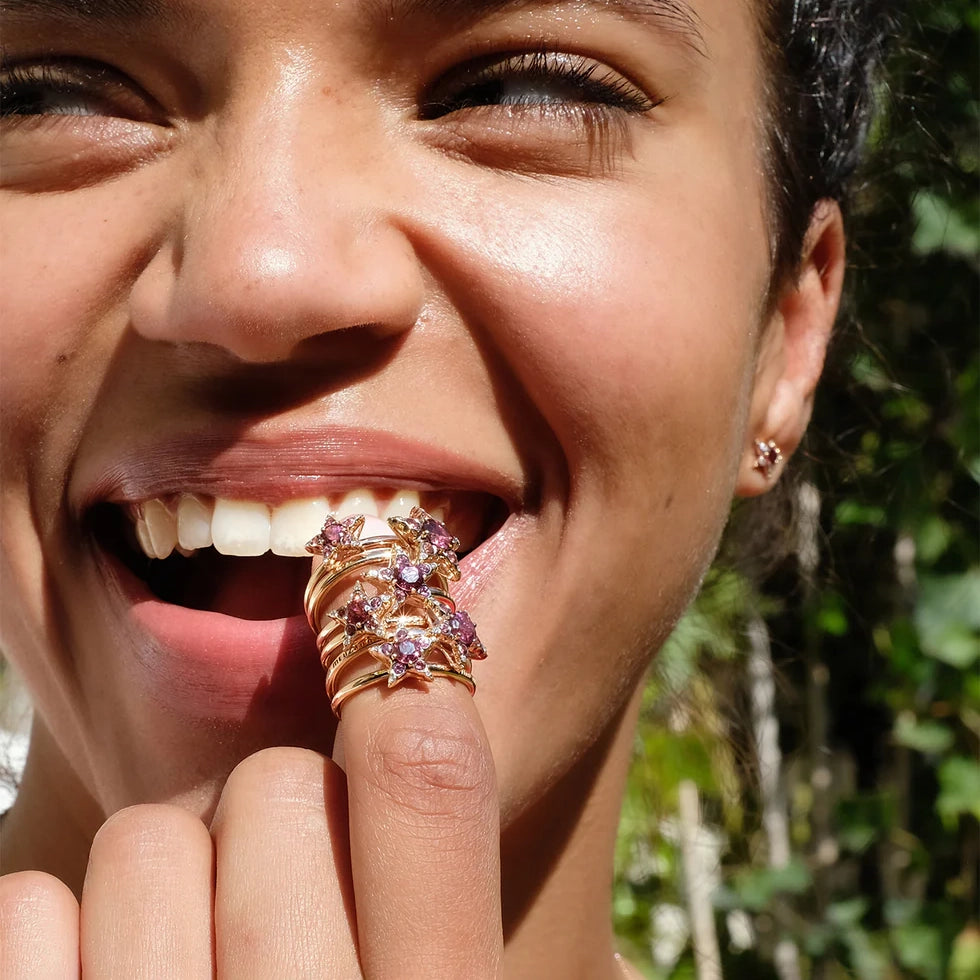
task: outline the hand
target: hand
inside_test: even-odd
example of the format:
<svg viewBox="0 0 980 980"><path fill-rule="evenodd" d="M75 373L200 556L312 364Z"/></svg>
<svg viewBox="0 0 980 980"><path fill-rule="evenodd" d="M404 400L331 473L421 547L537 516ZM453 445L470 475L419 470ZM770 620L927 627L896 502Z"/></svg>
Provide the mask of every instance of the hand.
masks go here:
<svg viewBox="0 0 980 980"><path fill-rule="evenodd" d="M377 689L363 692L345 704L340 731L347 777L334 762L311 751L291 748L265 749L242 762L227 780L210 830L190 813L169 805L137 805L111 816L93 841L80 909L68 889L51 876L31 871L0 878L0 975L6 980L63 980L80 975L86 978L321 978L476 980L498 977L502 950L500 902L498 808L493 768L485 734L469 694L457 685L437 681L422 690L402 686L384 696Z"/></svg>

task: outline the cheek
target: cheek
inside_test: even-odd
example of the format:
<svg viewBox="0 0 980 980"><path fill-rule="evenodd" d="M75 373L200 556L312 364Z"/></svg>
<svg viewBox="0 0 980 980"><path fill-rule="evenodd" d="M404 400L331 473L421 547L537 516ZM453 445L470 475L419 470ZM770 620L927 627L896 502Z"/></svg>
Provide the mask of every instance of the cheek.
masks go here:
<svg viewBox="0 0 980 980"><path fill-rule="evenodd" d="M29 476L37 491L49 495L60 492L66 470L125 325L125 296L149 248L146 229L151 226L137 177L121 190L118 183L66 193L20 195L9 191L2 199L3 288L0 294L0 320L5 325L0 338L0 402L3 406L1 433L8 476L17 482Z"/></svg>
<svg viewBox="0 0 980 980"><path fill-rule="evenodd" d="M738 452L752 374L759 299L764 287L767 255L762 228L751 228L737 195L716 181L709 192L695 181L664 190L613 183L551 190L547 184L515 187L510 194L485 194L478 216L456 210L455 256L458 277L479 291L469 307L477 330L490 334L516 385L534 404L559 443L573 482L599 481L606 491L634 489L638 480L648 480L650 465L666 465L696 481L718 478L719 462L727 479Z"/></svg>
<svg viewBox="0 0 980 980"><path fill-rule="evenodd" d="M66 565L74 540L63 535L63 495L77 445L100 390L124 322L125 289L139 263L145 222L136 222L134 200L112 185L64 194L23 195L9 192L0 197L3 277L0 292L0 443L3 447L3 490L0 507L3 541L2 556L3 646L12 651L26 651L19 666L41 698L52 650L67 649L58 633L64 623L48 575Z"/></svg>

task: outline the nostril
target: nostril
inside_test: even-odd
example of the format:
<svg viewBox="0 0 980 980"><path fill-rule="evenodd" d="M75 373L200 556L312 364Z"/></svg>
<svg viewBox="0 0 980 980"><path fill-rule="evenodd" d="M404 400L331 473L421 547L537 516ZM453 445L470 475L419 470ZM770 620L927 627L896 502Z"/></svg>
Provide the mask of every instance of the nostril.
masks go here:
<svg viewBox="0 0 980 980"><path fill-rule="evenodd" d="M363 361L372 345L407 332L417 323L425 303L426 282L417 252L391 218L355 201L338 203L333 197L320 208L298 209L295 196L282 202L254 199L218 200L185 219L185 227L174 232L174 240L162 243L134 284L130 297L132 329L147 339L184 345L198 343L224 348L239 363L264 364L295 359L311 345L323 348L327 334L344 333L357 340Z"/></svg>

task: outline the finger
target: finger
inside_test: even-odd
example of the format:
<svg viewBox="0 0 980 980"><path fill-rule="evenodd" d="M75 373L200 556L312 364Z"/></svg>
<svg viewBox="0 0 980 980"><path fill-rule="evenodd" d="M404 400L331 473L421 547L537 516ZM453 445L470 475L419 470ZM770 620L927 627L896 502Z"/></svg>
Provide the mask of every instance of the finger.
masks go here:
<svg viewBox="0 0 980 980"><path fill-rule="evenodd" d="M211 978L213 972L212 937L213 856L211 838L201 821L185 810L169 805L140 805L117 812L101 827L93 842L83 889L81 909L81 958L83 975L107 980L160 977Z"/></svg>
<svg viewBox="0 0 980 980"><path fill-rule="evenodd" d="M348 780L351 852L361 964L368 980L449 980L479 980L498 976L502 947L499 868L499 813L493 764L483 727L469 693L453 683L437 680L421 689L403 685L394 691L364 690L345 704L341 723Z"/></svg>
<svg viewBox="0 0 980 980"><path fill-rule="evenodd" d="M360 978L356 951L353 898L350 881L345 777L332 762L315 752L294 748L273 748L257 753L238 765L226 783L211 830L215 841L217 879L215 912L217 973L224 980L261 977L316 978Z"/></svg>
<svg viewBox="0 0 980 980"><path fill-rule="evenodd" d="M6 980L70 980L79 976L79 913L77 901L66 885L56 878L41 872L28 871L15 873L0 877L0 976Z"/></svg>

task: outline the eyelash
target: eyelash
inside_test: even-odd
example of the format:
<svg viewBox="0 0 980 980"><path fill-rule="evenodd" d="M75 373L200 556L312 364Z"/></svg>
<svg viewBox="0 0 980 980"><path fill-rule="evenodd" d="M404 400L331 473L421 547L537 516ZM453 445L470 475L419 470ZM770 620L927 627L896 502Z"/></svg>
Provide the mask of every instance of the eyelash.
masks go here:
<svg viewBox="0 0 980 980"><path fill-rule="evenodd" d="M655 108L661 102L652 100L620 74L586 57L549 51L532 51L509 55L495 55L474 60L451 70L437 81L423 100L419 115L422 120L432 120L465 109L496 105L519 109L562 107L563 113L575 107L594 115L595 111L643 113ZM546 99L512 102L501 101L504 87L515 82L559 86L569 91L570 98L560 100ZM572 97L575 91L581 98Z"/></svg>
<svg viewBox="0 0 980 980"><path fill-rule="evenodd" d="M496 55L471 61L447 73L434 84L423 99L418 118L431 121L464 109L499 105L514 109L562 107L564 113L573 107L590 108L589 115L604 111L646 112L658 105L622 76L585 57L545 51L530 51L508 56ZM51 95L99 104L107 114L141 117L146 114L146 95L109 67L76 59L23 64L0 68L0 117L83 114L91 113L52 113L44 103ZM506 102L505 87L519 83L567 89L568 98L548 98ZM132 103L129 107L117 105L124 100Z"/></svg>
<svg viewBox="0 0 980 980"><path fill-rule="evenodd" d="M11 122L20 117L25 118L54 115L65 116L115 116L142 121L158 121L158 110L152 99L134 83L111 67L82 59L54 59L0 67L0 117ZM87 103L96 109L91 112L66 111L54 112L48 101L53 97L64 100L67 105Z"/></svg>

